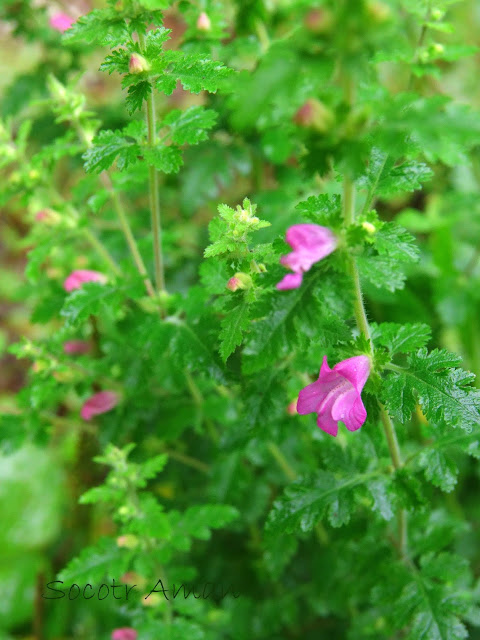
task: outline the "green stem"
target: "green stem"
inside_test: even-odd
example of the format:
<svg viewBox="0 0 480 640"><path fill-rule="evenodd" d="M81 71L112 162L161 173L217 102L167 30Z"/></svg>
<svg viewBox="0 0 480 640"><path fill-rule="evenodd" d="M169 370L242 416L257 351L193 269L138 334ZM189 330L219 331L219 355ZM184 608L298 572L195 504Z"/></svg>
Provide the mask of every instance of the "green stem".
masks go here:
<svg viewBox="0 0 480 640"><path fill-rule="evenodd" d="M113 202L126 240L138 271L144 281L145 286L148 293L151 297L155 297L155 291L148 275L147 270L140 253L132 231L125 211L122 203L107 174L102 174L102 181L105 187L109 192Z"/></svg>
<svg viewBox="0 0 480 640"><path fill-rule="evenodd" d="M354 310L357 326L360 332L370 343L371 354L373 357L373 349L371 341L371 333L364 305L359 273L354 256L350 256L350 265L349 265L354 287ZM379 400L378 402L381 418L393 465L396 470L402 468L401 454L393 423L384 406ZM343 201L345 226L353 224L355 220L355 189L354 184L347 176L344 181L344 196ZM400 510L398 517L398 529L399 547L403 558L406 554L407 538L407 527L406 514L405 510Z"/></svg>
<svg viewBox="0 0 480 640"><path fill-rule="evenodd" d="M149 175L149 193L154 249L155 275L155 280L157 292L165 291L165 281L162 248L162 233L159 188L158 173L154 166L149 165L148 169ZM146 100L146 117L148 145L152 148L156 145L155 106L153 87ZM141 51L145 50L145 37L142 33L138 33Z"/></svg>
<svg viewBox="0 0 480 640"><path fill-rule="evenodd" d="M123 232L131 253L137 269L144 281L147 292L150 296L155 297L155 292L137 245L122 203L113 185L110 177L106 171L100 173L100 179L104 187L108 192L111 198ZM89 149L93 145L92 141L83 128L78 120L74 120L73 123L79 137Z"/></svg>
<svg viewBox="0 0 480 640"><path fill-rule="evenodd" d="M165 449L164 452L166 454L171 458L180 462L187 466L194 468L203 473L208 474L210 471L210 467L205 463L197 459L192 457L170 449Z"/></svg>
<svg viewBox="0 0 480 640"><path fill-rule="evenodd" d="M114 260L105 247L93 232L90 229L86 228L83 230L87 239L92 246L110 267L113 272L118 276L123 275L120 269Z"/></svg>

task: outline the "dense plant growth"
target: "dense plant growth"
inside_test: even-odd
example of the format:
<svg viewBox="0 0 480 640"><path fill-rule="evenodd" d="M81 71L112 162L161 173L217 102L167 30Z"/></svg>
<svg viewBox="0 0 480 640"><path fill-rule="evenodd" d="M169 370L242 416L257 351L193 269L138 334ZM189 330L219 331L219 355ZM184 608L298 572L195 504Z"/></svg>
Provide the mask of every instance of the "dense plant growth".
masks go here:
<svg viewBox="0 0 480 640"><path fill-rule="evenodd" d="M478 197L480 125L473 74L477 49L469 27L480 22L476 3L447 0L201 1L107 0L81 15L27 0L3 0L1 14L16 42L36 47L37 66L13 76L3 95L0 131L1 203L11 250L28 252L25 275L13 285L2 284L11 302L29 310L28 326L17 329L9 353L32 364L19 394L5 396L0 428L1 583L0 632L7 638L150 640L397 638L445 640L479 636L478 477L480 398L474 375L480 373L479 280L480 207ZM15 277L7 265L1 283Z"/></svg>

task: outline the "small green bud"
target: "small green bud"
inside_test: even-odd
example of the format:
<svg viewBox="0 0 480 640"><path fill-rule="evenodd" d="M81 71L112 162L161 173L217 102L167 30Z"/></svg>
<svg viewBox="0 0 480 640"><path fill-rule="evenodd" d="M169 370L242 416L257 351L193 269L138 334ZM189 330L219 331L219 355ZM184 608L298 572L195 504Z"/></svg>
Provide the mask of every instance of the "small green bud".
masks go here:
<svg viewBox="0 0 480 640"><path fill-rule="evenodd" d="M234 277L238 282L238 288L243 289L250 289L253 285L253 281L251 277L247 274L242 272L239 272L234 275Z"/></svg>
<svg viewBox="0 0 480 640"><path fill-rule="evenodd" d="M309 98L305 103L294 115L294 122L300 126L314 129L321 133L325 133L332 128L335 119L332 111L317 99Z"/></svg>
<svg viewBox="0 0 480 640"><path fill-rule="evenodd" d="M371 223L367 221L364 221L361 226L367 233L372 234L376 233L376 227Z"/></svg>

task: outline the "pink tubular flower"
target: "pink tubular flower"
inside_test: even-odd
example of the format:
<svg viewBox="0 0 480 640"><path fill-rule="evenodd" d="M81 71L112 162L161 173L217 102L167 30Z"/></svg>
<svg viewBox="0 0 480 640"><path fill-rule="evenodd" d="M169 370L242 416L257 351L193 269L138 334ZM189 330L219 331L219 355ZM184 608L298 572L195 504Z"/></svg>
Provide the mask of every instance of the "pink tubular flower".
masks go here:
<svg viewBox="0 0 480 640"><path fill-rule="evenodd" d="M138 635L137 631L131 628L120 628L113 631L111 636L111 640L137 640Z"/></svg>
<svg viewBox="0 0 480 640"><path fill-rule="evenodd" d="M106 283L106 276L96 271L90 270L75 270L68 276L64 282L64 289L68 292L70 292L81 287L83 283L90 282L95 282Z"/></svg>
<svg viewBox="0 0 480 640"><path fill-rule="evenodd" d="M81 416L84 420L89 421L96 415L102 414L107 412L114 408L118 403L119 399L117 393L110 391L101 391L90 397L83 405L81 411Z"/></svg>
<svg viewBox="0 0 480 640"><path fill-rule="evenodd" d="M81 340L72 340L64 343L63 347L64 349L64 353L71 355L78 354L83 354L87 353L90 349L90 345L88 342Z"/></svg>
<svg viewBox="0 0 480 640"><path fill-rule="evenodd" d="M50 21L50 26L54 29L62 33L69 29L75 21L75 19L68 15L64 13L56 13L51 16Z"/></svg>
<svg viewBox="0 0 480 640"><path fill-rule="evenodd" d="M298 288L302 284L303 273L307 271L316 263L334 251L337 245L337 240L335 236L328 228L313 224L298 224L290 227L286 233L286 241L292 247L293 251L280 259L281 264L291 269L295 273L286 275L277 285L277 289L282 290Z"/></svg>
<svg viewBox="0 0 480 640"><path fill-rule="evenodd" d="M370 372L370 362L367 356L361 355L352 357L340 362L330 369L325 355L322 363L318 380L301 390L298 398L297 409L299 414L304 415L315 412L318 416L317 421L318 427L335 437L338 432L338 421L342 421L350 432L360 428L365 422L367 414L361 398L361 393Z"/></svg>

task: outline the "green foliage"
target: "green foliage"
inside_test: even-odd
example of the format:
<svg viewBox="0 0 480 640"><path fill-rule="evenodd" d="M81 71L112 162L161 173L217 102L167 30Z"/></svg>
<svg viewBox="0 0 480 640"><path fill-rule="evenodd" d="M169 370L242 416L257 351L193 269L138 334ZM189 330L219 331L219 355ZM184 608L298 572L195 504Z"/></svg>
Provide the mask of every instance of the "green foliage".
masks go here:
<svg viewBox="0 0 480 640"><path fill-rule="evenodd" d="M409 419L418 400L424 413L434 424L456 426L469 431L480 424L480 392L472 386L475 376L457 367L462 359L446 350L436 349L429 353L423 348L410 356L408 362L408 368L391 373L385 380L383 390L384 397L393 416L402 422Z"/></svg>
<svg viewBox="0 0 480 640"><path fill-rule="evenodd" d="M48 23L55 10L32 0L6 0L0 8L6 38L0 141L0 231L5 259L0 266L2 381L0 385L1 637L106 638L117 628L132 627L142 640L278 640L285 638L349 640L475 638L480 619L477 485L480 435L479 277L480 208L478 202L480 122L477 85L474 81L476 17L470 3L451 0L387 0L272 2L125 0L97 2L63 34ZM372 364L360 396L368 417L360 430L348 431L353 393L350 378L328 380L310 415L296 413L298 393L317 379L324 356L331 367L362 353ZM54 579L97 587L103 582L132 586L129 600L82 600L41 607L40 588ZM283 240L289 226L306 222L332 229L338 244L328 256L309 264L318 247L290 246ZM108 390L118 393L118 405L84 420L82 408ZM86 283L69 294L61 284L78 269L95 269L106 281ZM336 438L322 430L322 412L343 415ZM280 292L278 282L293 270L303 281L296 289ZM196 586L216 585L208 598L187 595ZM282 257L294 251L300 263L289 269Z"/></svg>

